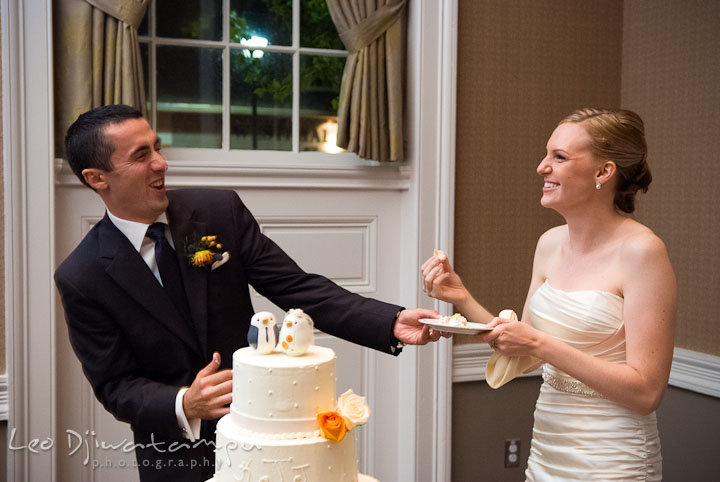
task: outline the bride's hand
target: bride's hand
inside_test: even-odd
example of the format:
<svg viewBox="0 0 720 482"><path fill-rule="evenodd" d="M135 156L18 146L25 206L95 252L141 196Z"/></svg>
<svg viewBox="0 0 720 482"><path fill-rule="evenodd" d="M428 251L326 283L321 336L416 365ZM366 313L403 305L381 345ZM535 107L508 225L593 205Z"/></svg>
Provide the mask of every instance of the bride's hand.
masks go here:
<svg viewBox="0 0 720 482"><path fill-rule="evenodd" d="M459 305L468 297L468 293L460 278L454 270L451 265L446 254L441 251L436 251L421 267L423 279L423 285L425 293L434 298L457 305Z"/></svg>
<svg viewBox="0 0 720 482"><path fill-rule="evenodd" d="M476 340L487 343L495 350L504 355L510 356L531 355L536 356L537 349L541 342L541 333L530 325L519 321L495 317L487 326L494 329L489 332L479 334L475 336Z"/></svg>

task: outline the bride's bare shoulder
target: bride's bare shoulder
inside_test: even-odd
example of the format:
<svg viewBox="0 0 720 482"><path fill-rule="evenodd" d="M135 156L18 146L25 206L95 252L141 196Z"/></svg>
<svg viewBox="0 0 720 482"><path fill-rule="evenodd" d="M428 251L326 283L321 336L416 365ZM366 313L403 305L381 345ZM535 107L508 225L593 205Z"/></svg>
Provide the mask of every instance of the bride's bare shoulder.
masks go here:
<svg viewBox="0 0 720 482"><path fill-rule="evenodd" d="M662 239L646 226L638 222L634 221L627 225L621 245L620 255L625 261L632 262L657 260L659 258L668 258L667 249Z"/></svg>

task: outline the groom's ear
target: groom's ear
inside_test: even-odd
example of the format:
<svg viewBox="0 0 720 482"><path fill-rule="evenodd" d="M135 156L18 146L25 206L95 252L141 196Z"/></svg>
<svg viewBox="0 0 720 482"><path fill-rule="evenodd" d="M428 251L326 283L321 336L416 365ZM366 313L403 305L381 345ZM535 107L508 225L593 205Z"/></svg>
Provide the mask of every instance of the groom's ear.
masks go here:
<svg viewBox="0 0 720 482"><path fill-rule="evenodd" d="M82 175L85 180L90 187L97 192L104 191L107 187L106 171L96 168L87 168L82 171Z"/></svg>

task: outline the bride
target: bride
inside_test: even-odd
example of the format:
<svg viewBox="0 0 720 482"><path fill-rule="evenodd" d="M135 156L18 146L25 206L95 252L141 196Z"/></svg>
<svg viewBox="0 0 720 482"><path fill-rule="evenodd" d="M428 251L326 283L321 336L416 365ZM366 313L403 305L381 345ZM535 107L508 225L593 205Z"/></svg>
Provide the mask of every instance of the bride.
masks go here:
<svg viewBox="0 0 720 482"><path fill-rule="evenodd" d="M561 213L567 224L552 228L541 236L536 247L529 290L520 322L494 317L472 297L441 251L422 264L425 291L432 297L451 303L471 321L489 323L493 330L476 336L478 341L489 343L496 352L493 358L506 360L488 367L488 382L497 387L519 373L543 365L543 382L536 405L533 436L526 474L527 481L612 480L662 480L661 459L655 412L662 399L671 367L676 309L676 281L664 243L648 228L632 218L636 191L647 191L651 178L647 162L643 120L632 111L582 108L561 121L547 142L547 154L536 169L543 178L541 205Z"/></svg>

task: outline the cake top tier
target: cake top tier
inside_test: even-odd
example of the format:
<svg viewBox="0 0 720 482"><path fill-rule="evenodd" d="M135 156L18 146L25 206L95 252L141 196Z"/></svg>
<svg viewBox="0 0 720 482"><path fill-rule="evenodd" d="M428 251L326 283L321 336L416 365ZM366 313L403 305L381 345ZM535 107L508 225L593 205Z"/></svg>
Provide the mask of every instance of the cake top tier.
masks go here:
<svg viewBox="0 0 720 482"><path fill-rule="evenodd" d="M236 351L233 357L236 363L244 364L267 368L297 368L310 367L316 365L321 365L330 361L336 357L335 352L331 349L314 345L308 348L304 355L300 356L289 356L284 352L277 349L268 354L262 355L255 350L249 347L242 348Z"/></svg>

